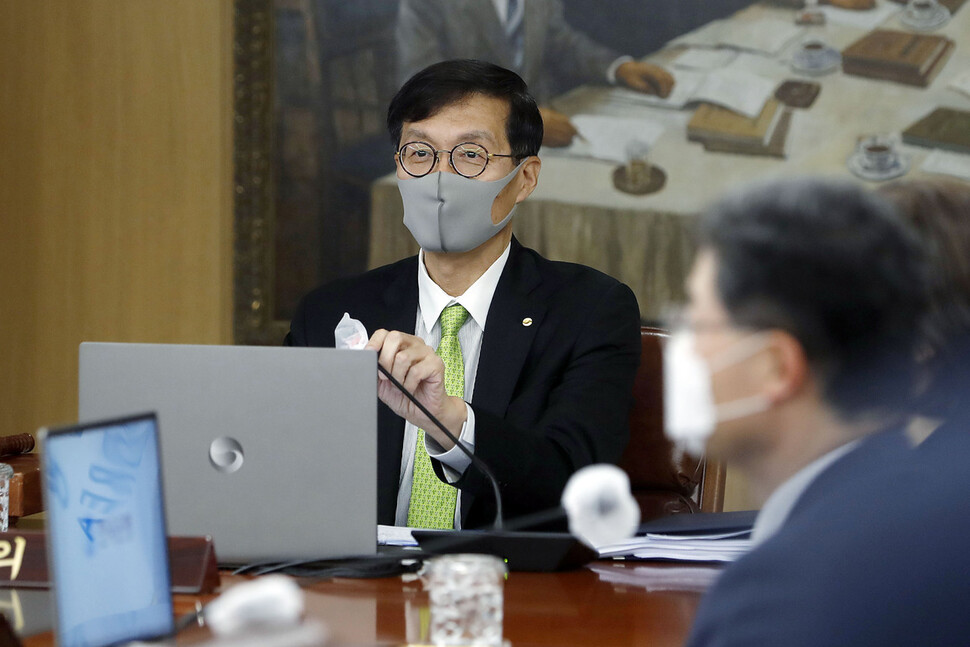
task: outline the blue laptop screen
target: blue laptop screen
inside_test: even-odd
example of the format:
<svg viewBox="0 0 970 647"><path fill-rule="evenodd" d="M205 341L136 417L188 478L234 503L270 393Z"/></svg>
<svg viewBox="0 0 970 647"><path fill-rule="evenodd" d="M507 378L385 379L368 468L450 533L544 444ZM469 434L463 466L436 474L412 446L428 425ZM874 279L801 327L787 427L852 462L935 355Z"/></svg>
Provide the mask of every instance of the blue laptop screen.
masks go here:
<svg viewBox="0 0 970 647"><path fill-rule="evenodd" d="M93 647L172 634L173 624L156 420L153 415L47 432L44 449L45 488L48 534L48 550L54 588L58 644L64 647Z"/></svg>

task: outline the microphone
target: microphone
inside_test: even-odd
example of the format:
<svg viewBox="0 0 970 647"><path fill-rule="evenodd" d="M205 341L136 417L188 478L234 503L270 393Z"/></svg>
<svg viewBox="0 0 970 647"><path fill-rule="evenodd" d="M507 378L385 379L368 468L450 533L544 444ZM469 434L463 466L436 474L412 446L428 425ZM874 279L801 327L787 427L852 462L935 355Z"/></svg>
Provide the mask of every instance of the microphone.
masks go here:
<svg viewBox="0 0 970 647"><path fill-rule="evenodd" d="M562 496L562 505L568 518L570 532L583 540L592 547L615 543L627 539L636 533L640 519L640 508L631 493L629 477L620 467L607 464L596 464L581 468L568 481Z"/></svg>
<svg viewBox="0 0 970 647"><path fill-rule="evenodd" d="M496 504L496 514L493 523L493 530L503 530L503 516L501 495L497 480L486 463L465 447L454 434L450 431L411 393L382 366L378 362L378 369L394 386L426 416L470 459L472 463L486 478L492 486Z"/></svg>

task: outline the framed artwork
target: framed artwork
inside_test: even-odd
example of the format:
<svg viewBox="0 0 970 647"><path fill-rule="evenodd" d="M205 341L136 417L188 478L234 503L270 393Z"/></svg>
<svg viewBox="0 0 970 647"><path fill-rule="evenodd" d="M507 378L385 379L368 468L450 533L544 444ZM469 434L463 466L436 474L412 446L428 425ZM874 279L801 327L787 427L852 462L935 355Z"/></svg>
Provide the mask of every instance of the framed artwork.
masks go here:
<svg viewBox="0 0 970 647"><path fill-rule="evenodd" d="M525 17L544 17L526 24L523 57L537 56L538 67L519 69L542 104L575 120L580 116L650 120L661 135L648 146L647 161L663 173L664 183L648 195L635 195L618 182L616 172L639 161L618 142L614 160L568 155L545 147L539 188L518 210L513 230L520 241L550 258L588 264L626 282L638 297L644 322L653 321L666 304L683 299L683 283L693 255L690 222L706 203L732 186L757 179L797 173L838 173L854 178L846 162L862 137L874 133L898 133L940 104L967 109L970 99L946 88L968 60L961 46L928 87L915 89L885 81L861 80L836 68L823 75L804 75L792 67L802 46L814 39L839 52L876 27L900 28L890 2L820 27L796 26L792 0L525 0ZM487 57L489 43L499 64L509 56L495 0L234 0L235 173L234 338L237 344L281 344L299 298L319 284L400 259L417 249L401 222L403 211L393 178L393 151L384 123L387 104L407 74L442 57ZM700 72L678 58L688 49L728 51L702 73L716 76L729 67L767 79L784 106L776 109L780 118L761 120L773 130L745 147L735 146L734 136L700 142L690 136L697 102L673 110L636 104L608 81L606 70L580 76L586 40L618 53L644 57L673 71L682 89ZM954 30L965 20L964 10L954 14ZM552 56L549 42L558 38L562 48ZM926 153L916 152L911 166L915 169ZM553 34L550 25L561 23L567 31Z"/></svg>
<svg viewBox="0 0 970 647"><path fill-rule="evenodd" d="M383 71L393 53L393 25L396 3L379 0L357 0L351 3L328 0L236 0L234 7L235 166L234 337L238 344L280 344L299 298L321 282L364 270L367 262L368 190L373 179L394 170L385 135L383 113L392 90L392 77Z"/></svg>

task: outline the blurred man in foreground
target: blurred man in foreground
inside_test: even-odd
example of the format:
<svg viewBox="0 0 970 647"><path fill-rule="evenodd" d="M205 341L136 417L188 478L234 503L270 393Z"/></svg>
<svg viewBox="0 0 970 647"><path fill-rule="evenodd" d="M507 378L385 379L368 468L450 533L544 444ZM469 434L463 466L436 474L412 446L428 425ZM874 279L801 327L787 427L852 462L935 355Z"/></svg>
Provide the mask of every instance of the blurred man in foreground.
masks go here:
<svg viewBox="0 0 970 647"><path fill-rule="evenodd" d="M970 630L963 607L970 591L965 575L970 564L964 545L970 519L965 493L954 502L955 491L966 488L966 476L929 476L905 430L913 407L920 323L926 298L924 248L888 202L853 185L817 180L790 180L754 187L723 200L702 218L699 255L689 281L689 329L671 341L667 382L671 431L696 448L706 444L712 456L725 459L743 471L755 489L767 498L755 525L753 552L727 568L701 604L688 645L692 647L748 645L947 645L964 639ZM678 407L679 394L693 392L694 409L701 409L705 387L710 396L709 416L692 418Z"/></svg>
<svg viewBox="0 0 970 647"><path fill-rule="evenodd" d="M970 458L970 303L970 185L953 180L901 180L884 186L878 191L897 205L904 218L924 241L928 249L929 303L921 327L924 337L919 349L918 358L924 371L918 391L917 411L919 415L910 426L910 434L919 444L916 453L921 469L921 477L933 500L924 503L924 514L937 514L939 520L932 525L947 527L947 537L952 533L966 537L970 532L970 472L967 465ZM970 586L964 585L962 598L970 597ZM953 570L966 573L969 569L965 566ZM950 561L955 568L960 562Z"/></svg>
<svg viewBox="0 0 970 647"><path fill-rule="evenodd" d="M970 444L957 453L941 450L953 442L970 442L970 292L970 185L953 180L905 180L884 185L878 192L896 204L904 220L909 223L927 246L928 258L929 300L922 326L923 340L918 351L918 358L924 372L919 389L918 411L922 425L917 425L914 431L937 429L921 445L921 452L932 452L940 459L955 459L965 466L970 453Z"/></svg>

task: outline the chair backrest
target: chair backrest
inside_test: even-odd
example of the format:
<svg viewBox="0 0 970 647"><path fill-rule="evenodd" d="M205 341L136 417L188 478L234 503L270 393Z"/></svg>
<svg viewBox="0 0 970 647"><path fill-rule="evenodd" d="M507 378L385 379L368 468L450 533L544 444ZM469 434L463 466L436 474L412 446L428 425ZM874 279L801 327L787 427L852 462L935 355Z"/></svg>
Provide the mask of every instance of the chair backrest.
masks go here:
<svg viewBox="0 0 970 647"><path fill-rule="evenodd" d="M678 452L664 434L663 421L663 370L662 345L668 334L660 328L642 327L641 332L641 361L634 387L634 402L630 417L630 442L619 464L630 476L632 492L640 506L642 521L677 513L717 512L723 509L725 470L722 464L706 460L698 460Z"/></svg>

